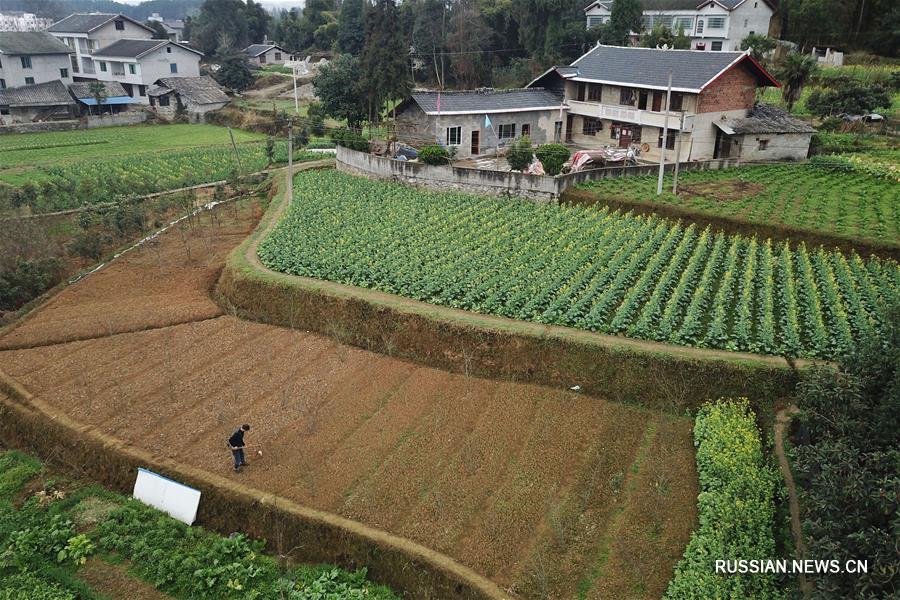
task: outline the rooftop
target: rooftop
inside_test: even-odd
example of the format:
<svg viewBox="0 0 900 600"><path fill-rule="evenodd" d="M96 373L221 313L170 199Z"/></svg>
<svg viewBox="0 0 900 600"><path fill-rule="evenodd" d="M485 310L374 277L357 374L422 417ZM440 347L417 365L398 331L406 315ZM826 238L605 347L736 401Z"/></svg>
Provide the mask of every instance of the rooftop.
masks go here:
<svg viewBox="0 0 900 600"><path fill-rule="evenodd" d="M49 33L43 32L23 32L3 31L0 37L0 53L10 55L17 55L68 54L73 52L67 45Z"/></svg>
<svg viewBox="0 0 900 600"><path fill-rule="evenodd" d="M206 76L198 77L178 77L162 78L156 81L156 86L147 91L149 96L160 96L173 91L183 98L196 104L213 104L229 102L229 98L222 88L211 78Z"/></svg>
<svg viewBox="0 0 900 600"><path fill-rule="evenodd" d="M659 12L681 10L697 10L709 3L709 0L639 0L643 11ZM745 0L713 0L713 2L720 5L728 10L733 10ZM586 6L584 10L587 11L598 5L610 11L614 0L598 0ZM763 0L767 5L774 10L776 6L772 0Z"/></svg>
<svg viewBox="0 0 900 600"><path fill-rule="evenodd" d="M93 96L90 90L92 84L100 83L104 86L107 98L129 96L120 83L109 81L91 81L89 82L75 82L69 85L69 90L75 98L92 98Z"/></svg>
<svg viewBox="0 0 900 600"><path fill-rule="evenodd" d="M727 134L757 134L780 133L815 133L816 129L801 120L795 118L782 109L767 104L757 104L751 109L746 117L714 123Z"/></svg>
<svg viewBox="0 0 900 600"><path fill-rule="evenodd" d="M61 80L54 80L49 82L0 90L0 105L15 107L41 106L71 105L75 104Z"/></svg>
<svg viewBox="0 0 900 600"><path fill-rule="evenodd" d="M88 33L117 18L126 20L140 27L152 32L151 30L141 23L131 18L121 14L103 13L74 13L52 25L47 30L48 32L65 33Z"/></svg>
<svg viewBox="0 0 900 600"><path fill-rule="evenodd" d="M170 40L138 39L120 39L105 47L92 53L94 57L113 57L138 58L169 44L175 45L200 55L202 56L202 53L194 49Z"/></svg>
<svg viewBox="0 0 900 600"><path fill-rule="evenodd" d="M271 44L253 44L244 49L243 52L244 53L251 57L255 57L273 48L276 48L282 52L286 52L285 50L276 44L269 43Z"/></svg>
<svg viewBox="0 0 900 600"><path fill-rule="evenodd" d="M441 92L420 90L415 91L411 94L412 100L416 102L426 114L438 114L438 98L440 95L440 113L459 114L521 111L545 109L558 109L562 103L562 98L553 92L542 88L499 90L485 88L476 90L460 91L445 91Z"/></svg>

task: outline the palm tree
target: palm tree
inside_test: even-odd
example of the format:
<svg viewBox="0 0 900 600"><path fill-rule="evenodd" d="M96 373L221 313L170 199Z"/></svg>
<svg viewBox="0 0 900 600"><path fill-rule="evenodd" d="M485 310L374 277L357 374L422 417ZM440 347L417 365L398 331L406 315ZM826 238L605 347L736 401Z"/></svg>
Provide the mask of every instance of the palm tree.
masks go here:
<svg viewBox="0 0 900 600"><path fill-rule="evenodd" d="M783 85L782 97L790 113L794 104L800 98L804 84L819 68L815 57L797 52L791 52L785 56L779 68L778 73Z"/></svg>

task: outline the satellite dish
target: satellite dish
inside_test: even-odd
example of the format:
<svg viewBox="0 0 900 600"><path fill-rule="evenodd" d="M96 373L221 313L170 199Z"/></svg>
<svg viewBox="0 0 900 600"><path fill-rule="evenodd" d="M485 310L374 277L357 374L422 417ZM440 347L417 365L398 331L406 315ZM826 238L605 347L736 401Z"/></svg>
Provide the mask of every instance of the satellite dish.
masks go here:
<svg viewBox="0 0 900 600"><path fill-rule="evenodd" d="M641 146L641 151L642 153L646 153L649 152L650 148L649 144L647 143L643 143Z"/></svg>

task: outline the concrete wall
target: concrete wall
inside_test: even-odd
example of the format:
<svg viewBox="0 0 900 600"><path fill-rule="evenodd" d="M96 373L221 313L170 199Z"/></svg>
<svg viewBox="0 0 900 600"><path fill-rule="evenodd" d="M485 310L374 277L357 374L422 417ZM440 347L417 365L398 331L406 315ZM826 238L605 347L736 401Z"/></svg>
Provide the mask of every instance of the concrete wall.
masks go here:
<svg viewBox="0 0 900 600"><path fill-rule="evenodd" d="M195 77L200 75L199 69L200 55L171 44L160 48L140 59L108 58L101 59L106 63L106 71L101 71L99 58L94 61L97 79L104 81L114 81L124 84L127 92L131 87L131 95L145 104L149 104L149 99L146 95L146 91L157 80L164 77ZM178 72L173 74L170 67L172 63L177 64ZM131 75L128 64L134 64L136 73Z"/></svg>
<svg viewBox="0 0 900 600"><path fill-rule="evenodd" d="M751 33L768 36L774 11L762 0L747 0L732 12L729 36L730 50L740 51L740 42Z"/></svg>
<svg viewBox="0 0 900 600"><path fill-rule="evenodd" d="M56 107L45 106L25 107L11 107L9 110L10 114L0 116L0 124L29 123L39 117L43 120L52 115L54 118L68 120L74 117L76 109L73 105L61 105ZM51 114L50 108L55 108Z"/></svg>
<svg viewBox="0 0 900 600"><path fill-rule="evenodd" d="M794 133L792 134L747 134L740 136L733 136L740 148L731 151L743 161L770 160L788 160L795 161L807 159L812 133ZM767 141L766 150L760 150L760 141Z"/></svg>
<svg viewBox="0 0 900 600"><path fill-rule="evenodd" d="M23 69L20 55L3 55L0 59L2 66L0 70L0 79L4 79L6 87L18 87L26 85L25 78L30 77L34 78L34 85L59 79L66 85L72 83L72 71L69 54L30 55L32 68ZM61 78L60 69L68 69L68 77Z"/></svg>
<svg viewBox="0 0 900 600"><path fill-rule="evenodd" d="M116 30L114 20L96 30L90 33L88 39L96 41L97 49L101 49L120 39L152 39L152 33L124 18L124 30Z"/></svg>
<svg viewBox="0 0 900 600"><path fill-rule="evenodd" d="M130 111L113 115L93 116L82 119L74 119L33 123L17 123L0 125L0 135L23 133L28 133L52 131L65 131L81 129L127 125L141 123L147 120L148 114L143 111Z"/></svg>
<svg viewBox="0 0 900 600"><path fill-rule="evenodd" d="M685 142L690 146L689 160L710 160L714 158L715 142L718 129L713 122L725 119L733 119L746 117L747 109L725 111L700 113L694 116L693 131L689 142Z"/></svg>
<svg viewBox="0 0 900 600"><path fill-rule="evenodd" d="M137 124L145 122L148 117L148 113L142 110L136 110L123 112L116 114L106 114L98 116L88 116L86 120L87 122L87 128L95 128Z"/></svg>
<svg viewBox="0 0 900 600"><path fill-rule="evenodd" d="M282 50L273 47L257 57L251 57L248 59L250 63L261 66L272 65L281 65L290 60L290 54ZM280 58L276 58L276 54L279 54ZM261 61L264 56L265 58L265 62Z"/></svg>

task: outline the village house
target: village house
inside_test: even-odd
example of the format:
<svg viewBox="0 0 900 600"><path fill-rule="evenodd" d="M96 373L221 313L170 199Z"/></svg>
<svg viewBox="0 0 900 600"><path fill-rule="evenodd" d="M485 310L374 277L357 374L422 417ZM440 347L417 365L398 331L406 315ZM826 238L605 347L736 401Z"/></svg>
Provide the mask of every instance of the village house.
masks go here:
<svg viewBox="0 0 900 600"><path fill-rule="evenodd" d="M276 65L281 65L294 59L290 53L274 43L265 42L262 44L253 44L244 49L243 52L247 57L249 63L254 65L263 66L275 64Z"/></svg>
<svg viewBox="0 0 900 600"><path fill-rule="evenodd" d="M120 83L114 82L75 82L68 86L71 94L80 105L80 112L85 115L114 114L130 110L134 105L140 105L139 101L129 95ZM98 83L103 86L104 96L98 108L97 99L91 91L91 87Z"/></svg>
<svg viewBox="0 0 900 600"><path fill-rule="evenodd" d="M776 11L776 5L767 0L642 0L642 29L647 32L659 24L676 33L680 27L691 40L691 49L717 51L739 51L742 40L751 34L769 35L777 25L777 20L772 19ZM611 15L613 0L596 0L584 9L588 29L608 23ZM633 32L635 43L640 32Z"/></svg>
<svg viewBox="0 0 900 600"><path fill-rule="evenodd" d="M75 79L98 79L93 57L94 53L121 39L151 39L154 32L143 24L122 14L102 14L98 13L86 14L75 13L50 26L46 31L65 43L75 53L71 58L72 74Z"/></svg>
<svg viewBox="0 0 900 600"><path fill-rule="evenodd" d="M517 137L528 136L537 144L562 140L566 107L563 103L562 93L533 87L529 89L500 90L484 89L465 91L415 91L396 108L396 135L399 141L416 146L438 143L452 149L457 159L493 153Z"/></svg>
<svg viewBox="0 0 900 600"><path fill-rule="evenodd" d="M200 76L199 65L202 53L187 46L168 40L138 39L122 39L94 52L92 56L96 69L96 79L103 81L115 81L121 83L128 94L145 104L149 104L147 89L159 79L165 77L196 77Z"/></svg>
<svg viewBox="0 0 900 600"><path fill-rule="evenodd" d="M789 113L777 107L759 104L753 107L745 117L734 118L716 122L716 126L721 133L718 139L718 154L720 158L738 158L744 161L763 160L798 160L806 157L812 136L817 130L799 119L791 117Z"/></svg>
<svg viewBox="0 0 900 600"><path fill-rule="evenodd" d="M166 21L157 13L153 13L148 17L147 21L154 21L160 23L167 33L169 40L177 42L184 41L183 33L184 27L184 21L180 19Z"/></svg>
<svg viewBox="0 0 900 600"><path fill-rule="evenodd" d="M230 100L224 90L211 78L207 76L197 77L171 77L161 78L155 82L155 86L148 90L149 102L152 110L164 118L174 119L181 110L189 120L196 122L204 119L206 113L224 107Z"/></svg>
<svg viewBox="0 0 900 600"><path fill-rule="evenodd" d="M750 152L746 145L749 131L728 125L756 118L771 119L771 114L754 117L753 112L757 87L778 86L774 78L746 52L707 52L692 50L668 50L598 45L568 66L553 67L534 80L528 87L555 90L565 96L567 111L564 139L568 143L583 149L598 149L610 146L639 148L641 160L658 160L663 142L663 130L667 122L668 132L665 142L667 150L677 150L682 162L735 156L731 151L732 136L740 135L741 158L747 158ZM758 143L754 158L801 159L807 156L809 142L807 133L788 144L780 136L802 132L770 130ZM669 73L672 77L672 92L668 120L665 112ZM675 160L674 152L668 152L668 160Z"/></svg>
<svg viewBox="0 0 900 600"><path fill-rule="evenodd" d="M0 90L0 124L25 123L37 121L60 120L73 118L77 112L76 106L64 83L58 79L47 82Z"/></svg>
<svg viewBox="0 0 900 600"><path fill-rule="evenodd" d="M64 83L72 83L70 59L71 49L51 35L44 32L4 32L0 35L0 89L44 83L55 80L60 80Z"/></svg>

